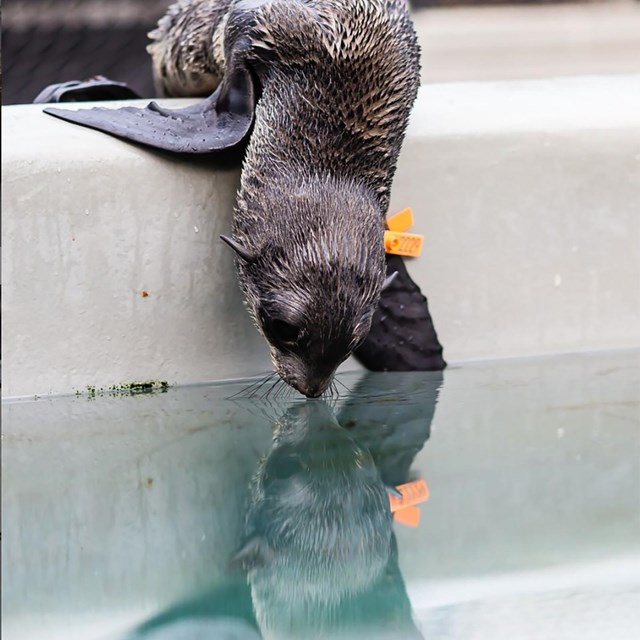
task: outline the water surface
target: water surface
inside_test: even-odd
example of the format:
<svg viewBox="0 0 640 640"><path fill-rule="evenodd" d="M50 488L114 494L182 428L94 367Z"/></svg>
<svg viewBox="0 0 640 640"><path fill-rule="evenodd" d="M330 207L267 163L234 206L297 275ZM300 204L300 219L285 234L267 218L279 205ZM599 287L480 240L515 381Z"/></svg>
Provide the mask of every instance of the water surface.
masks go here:
<svg viewBox="0 0 640 640"><path fill-rule="evenodd" d="M152 395L63 397L3 403L3 452L2 636L7 640L60 639L198 640L202 638L472 638L634 639L640 636L640 353L620 352L474 364L435 374L343 374L340 397L327 402L240 393L249 382L174 389ZM432 492L416 529L391 521L386 488L423 477Z"/></svg>

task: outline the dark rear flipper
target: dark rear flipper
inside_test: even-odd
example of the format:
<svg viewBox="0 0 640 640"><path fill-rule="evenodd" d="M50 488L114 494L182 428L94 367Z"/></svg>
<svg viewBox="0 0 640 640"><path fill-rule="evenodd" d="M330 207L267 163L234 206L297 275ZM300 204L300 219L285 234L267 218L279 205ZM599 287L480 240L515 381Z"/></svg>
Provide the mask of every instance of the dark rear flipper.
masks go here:
<svg viewBox="0 0 640 640"><path fill-rule="evenodd" d="M247 43L233 47L234 41L230 39L227 52L227 67L224 77L212 95L198 103L186 108L172 110L161 107L154 102L143 108L129 106L118 108L97 107L89 109L72 110L49 107L43 110L49 115L154 148L177 153L205 154L236 147L247 137L252 126L256 99L256 89L253 76L246 63ZM94 82L94 87L86 86L84 90L93 99L100 86ZM56 91L44 91L38 98L40 102L45 98L56 97Z"/></svg>
<svg viewBox="0 0 640 640"><path fill-rule="evenodd" d="M401 256L387 254L387 274L399 272L389 286L382 292L380 302L374 316L370 333L365 341L353 354L367 369L374 371L437 371L446 368L446 363L442 356L443 349L438 339L429 310L427 300L408 274Z"/></svg>

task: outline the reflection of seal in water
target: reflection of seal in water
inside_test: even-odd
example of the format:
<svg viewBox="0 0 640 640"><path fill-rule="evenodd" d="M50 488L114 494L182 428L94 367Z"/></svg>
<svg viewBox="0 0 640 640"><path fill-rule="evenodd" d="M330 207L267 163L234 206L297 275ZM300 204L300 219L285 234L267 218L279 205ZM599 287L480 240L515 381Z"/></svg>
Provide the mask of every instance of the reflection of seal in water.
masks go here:
<svg viewBox="0 0 640 640"><path fill-rule="evenodd" d="M217 91L201 104L174 113L152 104L147 109L95 110L71 113L48 108L49 113L149 145L176 151L205 152L231 147L243 141L254 124L245 159L234 222L234 240L226 239L237 253L239 277L252 317L270 345L272 358L280 377L307 396L320 396L329 386L338 365L366 338L385 278L383 232L391 183L409 115L419 84L419 53L415 33L404 0L179 0L159 23L151 49L158 86L172 96Z"/></svg>
<svg viewBox="0 0 640 640"><path fill-rule="evenodd" d="M264 638L340 638L367 630L367 637L381 637L396 631L404 638L419 637L411 618L411 609L397 564L397 552L386 490L369 452L357 444L348 432L339 426L324 403L307 403L291 407L277 425L272 452L261 464L254 478L247 516L246 541L236 558L247 570L257 621Z"/></svg>
<svg viewBox="0 0 640 640"><path fill-rule="evenodd" d="M386 486L394 486L406 483L413 479L410 470L416 456L430 437L431 425L443 380L442 372L409 372L395 373L391 376L385 374L368 372L360 380L338 415L338 420L360 444L370 452Z"/></svg>
<svg viewBox="0 0 640 640"><path fill-rule="evenodd" d="M195 622L211 619L211 637L230 619L236 619L237 638L253 637L251 630L260 628L267 638L314 638L314 633L329 640L347 637L393 640L421 637L413 622L411 607L399 568L396 540L389 530L388 500L382 495L381 485L407 483L413 458L427 440L443 375L427 373L383 374L370 373L363 377L339 414L340 429L323 403L296 404L276 422L272 449L253 475L245 527L246 540L236 559L248 569L249 585L241 573L232 571L221 580L217 571L214 585L205 592L162 611L138 628L135 638L155 639L157 632L173 633L176 619ZM359 540L360 550L352 556L349 547ZM372 457L378 473L370 466Z"/></svg>

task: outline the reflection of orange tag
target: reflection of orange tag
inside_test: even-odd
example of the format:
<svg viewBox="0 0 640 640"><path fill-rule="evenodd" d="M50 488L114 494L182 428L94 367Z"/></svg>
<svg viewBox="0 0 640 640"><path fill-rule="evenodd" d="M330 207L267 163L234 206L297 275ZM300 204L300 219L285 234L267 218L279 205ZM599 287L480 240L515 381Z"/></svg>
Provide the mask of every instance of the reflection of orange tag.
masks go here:
<svg viewBox="0 0 640 640"><path fill-rule="evenodd" d="M389 254L394 254L404 256L416 257L420 255L424 239L423 235L417 234L389 231L384 231L384 238L385 252Z"/></svg>
<svg viewBox="0 0 640 640"><path fill-rule="evenodd" d="M393 515L394 521L412 527L418 527L420 519L420 509L416 506L410 506L397 511Z"/></svg>
<svg viewBox="0 0 640 640"><path fill-rule="evenodd" d="M427 501L429 497L429 489L424 478L416 481L398 486L397 489L402 494L401 498L396 496L390 495L390 509L393 514L394 520L403 524L414 527L418 526L420 518L419 504Z"/></svg>

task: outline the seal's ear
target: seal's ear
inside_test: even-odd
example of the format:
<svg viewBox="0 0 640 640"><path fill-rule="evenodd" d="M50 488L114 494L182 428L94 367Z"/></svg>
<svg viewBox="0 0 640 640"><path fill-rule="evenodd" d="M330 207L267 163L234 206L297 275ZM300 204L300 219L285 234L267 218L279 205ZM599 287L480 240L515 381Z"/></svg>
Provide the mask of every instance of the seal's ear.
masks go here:
<svg viewBox="0 0 640 640"><path fill-rule="evenodd" d="M263 567L271 561L274 553L262 536L254 536L249 539L236 553L230 561L230 566L240 568L246 571L259 567Z"/></svg>
<svg viewBox="0 0 640 640"><path fill-rule="evenodd" d="M146 108L124 107L115 109L100 107L90 109L70 110L49 107L44 110L47 114L122 138L163 150L180 153L201 154L214 152L232 147L240 143L248 133L252 125L256 93L251 73L244 63L229 64L229 70L216 90L210 97L197 104L185 108L173 110L162 108L153 101Z"/></svg>
<svg viewBox="0 0 640 640"><path fill-rule="evenodd" d="M232 248L239 257L247 263L251 263L255 261L257 257L256 255L231 238L222 234L220 237L228 246Z"/></svg>

